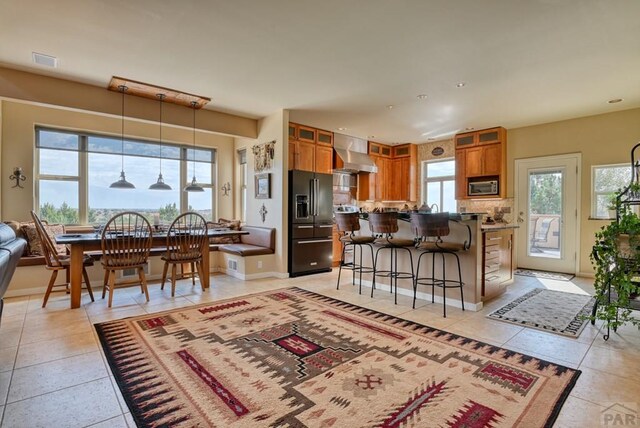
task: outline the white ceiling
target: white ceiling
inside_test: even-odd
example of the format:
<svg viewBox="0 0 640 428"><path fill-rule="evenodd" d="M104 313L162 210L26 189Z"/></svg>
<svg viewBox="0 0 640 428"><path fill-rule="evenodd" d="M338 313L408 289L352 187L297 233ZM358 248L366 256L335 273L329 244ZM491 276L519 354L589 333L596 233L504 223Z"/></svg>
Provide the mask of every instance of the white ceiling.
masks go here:
<svg viewBox="0 0 640 428"><path fill-rule="evenodd" d="M631 108L640 107L640 1L636 0L288 0L188 0L2 0L0 18L0 64L105 87L113 74L214 98L209 108L258 118L283 108L290 109L292 120L331 130L346 127L342 133L389 142L417 142L443 138L471 126L477 129L500 125L510 128ZM32 51L58 56L59 68L49 69L32 64ZM621 104L607 104L612 98L625 98ZM466 82L466 87L456 88L456 82ZM425 100L418 99L417 94L428 94Z"/></svg>

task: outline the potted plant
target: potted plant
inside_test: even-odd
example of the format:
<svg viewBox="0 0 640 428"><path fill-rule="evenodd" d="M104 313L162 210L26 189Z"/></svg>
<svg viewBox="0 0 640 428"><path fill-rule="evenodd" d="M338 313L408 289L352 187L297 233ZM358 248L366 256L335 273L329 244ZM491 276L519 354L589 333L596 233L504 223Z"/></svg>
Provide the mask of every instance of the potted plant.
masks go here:
<svg viewBox="0 0 640 428"><path fill-rule="evenodd" d="M594 285L598 302L597 311L591 319L603 319L607 327L616 330L621 325L629 323L640 327L640 319L634 317L630 308L630 303L637 297L640 290L638 284L640 280L640 217L633 211L629 205L620 203L619 192L615 196L618 217L618 221L613 221L596 233L596 241L591 254L591 259L595 269L595 278ZM637 193L640 189L640 185L637 189L629 189Z"/></svg>

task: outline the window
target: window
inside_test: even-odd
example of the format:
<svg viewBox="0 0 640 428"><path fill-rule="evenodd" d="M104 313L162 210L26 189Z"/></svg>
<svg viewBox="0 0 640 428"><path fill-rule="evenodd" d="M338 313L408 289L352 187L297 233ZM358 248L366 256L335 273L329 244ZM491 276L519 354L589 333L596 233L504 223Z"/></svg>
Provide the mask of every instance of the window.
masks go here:
<svg viewBox="0 0 640 428"><path fill-rule="evenodd" d="M36 191L40 201L39 208L40 215L51 223L78 224L80 216L79 191L80 187L79 166L79 139L77 135L52 132L48 131L39 132L39 139L44 143L39 151L38 167L39 171ZM64 194L64 198L59 197Z"/></svg>
<svg viewBox="0 0 640 428"><path fill-rule="evenodd" d="M248 172L246 154L246 149L241 149L243 150L238 150L239 170L240 180L240 216L242 223L246 222L247 200L247 192Z"/></svg>
<svg viewBox="0 0 640 428"><path fill-rule="evenodd" d="M422 174L423 180L423 192L422 199L423 203L428 205L437 204L440 212L456 212L455 187L455 159L444 159L446 160L428 161L423 162L423 169Z"/></svg>
<svg viewBox="0 0 640 428"><path fill-rule="evenodd" d="M628 186L631 180L631 168L629 164L617 164L613 165L606 165L592 166L592 203L591 216L594 218L602 218L606 219L610 218L609 209L610 199L613 193Z"/></svg>
<svg viewBox="0 0 640 428"><path fill-rule="evenodd" d="M214 206L213 183L215 160L215 149L196 149L194 162L194 149L190 147L162 144L162 155L158 143L145 141L125 140L123 157L121 140L117 138L36 128L37 159L37 206L41 217L49 222L67 224L105 224L115 213L127 210L142 212L151 222L154 213L159 213L162 222L169 223L180 213L188 209L198 212L209 220L213 219ZM110 184L117 180L123 165L128 180L136 185L135 189L128 190L110 189ZM156 191L147 189L157 179L160 167L160 154L162 158L162 172L164 181L173 188L169 191ZM185 183L190 182L193 175L194 165L198 183L205 187L205 192L196 194L182 191Z"/></svg>

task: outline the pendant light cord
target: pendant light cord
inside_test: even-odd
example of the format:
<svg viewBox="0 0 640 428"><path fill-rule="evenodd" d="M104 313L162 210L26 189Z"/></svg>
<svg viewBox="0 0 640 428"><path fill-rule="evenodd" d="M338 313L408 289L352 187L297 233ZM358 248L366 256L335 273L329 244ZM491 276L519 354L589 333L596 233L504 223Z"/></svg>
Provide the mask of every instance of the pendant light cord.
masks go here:
<svg viewBox="0 0 640 428"><path fill-rule="evenodd" d="M193 154L192 158L193 170L193 179L195 182L195 157L196 147L195 143L196 123L195 118L196 120L196 105L197 105L196 101L192 101L193 113Z"/></svg>
<svg viewBox="0 0 640 428"><path fill-rule="evenodd" d="M163 94L159 94L157 95L160 100L160 133L159 137L160 151L160 166L159 170L160 176L162 173L162 118L163 104L163 100L166 96Z"/></svg>
<svg viewBox="0 0 640 428"><path fill-rule="evenodd" d="M121 101L121 110L122 114L121 121L121 170L123 173L124 169L124 115L125 117L124 104L125 92L128 88L124 85L120 85L119 88L120 89L122 94Z"/></svg>

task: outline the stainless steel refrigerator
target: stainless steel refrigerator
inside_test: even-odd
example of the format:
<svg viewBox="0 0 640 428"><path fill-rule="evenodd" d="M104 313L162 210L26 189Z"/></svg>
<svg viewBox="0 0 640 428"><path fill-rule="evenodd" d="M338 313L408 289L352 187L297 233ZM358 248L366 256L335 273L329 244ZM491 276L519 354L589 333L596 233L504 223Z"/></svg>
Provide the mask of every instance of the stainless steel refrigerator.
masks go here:
<svg viewBox="0 0 640 428"><path fill-rule="evenodd" d="M294 170L289 172L289 247L288 268L290 276L296 276L313 273L331 271L332 259L333 197L332 191L333 175Z"/></svg>

